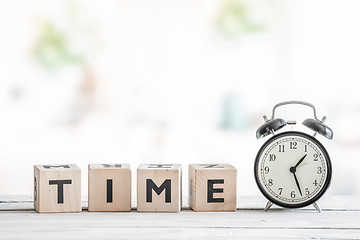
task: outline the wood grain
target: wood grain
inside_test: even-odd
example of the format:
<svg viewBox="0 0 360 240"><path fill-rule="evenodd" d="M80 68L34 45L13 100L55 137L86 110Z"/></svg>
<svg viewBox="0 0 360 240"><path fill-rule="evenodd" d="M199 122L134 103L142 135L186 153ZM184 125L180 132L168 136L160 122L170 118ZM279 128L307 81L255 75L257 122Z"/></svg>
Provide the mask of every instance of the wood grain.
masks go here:
<svg viewBox="0 0 360 240"><path fill-rule="evenodd" d="M194 212L187 209L177 213L139 213L135 211L129 212L91 212L52 214L37 214L31 206L32 196L0 196L0 208L5 210L0 211L0 233L1 239L140 239L254 239L282 239L359 239L360 233L360 198L355 196L325 196L319 203L323 209L323 213L318 213L313 208L309 208L292 210L275 207L266 212L261 209L267 201L262 197L248 197L242 196L238 198L238 206L242 209L235 212Z"/></svg>

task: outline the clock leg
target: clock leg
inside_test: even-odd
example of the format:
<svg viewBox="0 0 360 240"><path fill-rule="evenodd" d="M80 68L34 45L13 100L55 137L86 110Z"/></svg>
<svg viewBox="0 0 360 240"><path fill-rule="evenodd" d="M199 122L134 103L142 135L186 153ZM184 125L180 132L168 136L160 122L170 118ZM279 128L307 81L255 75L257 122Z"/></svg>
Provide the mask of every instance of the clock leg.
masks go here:
<svg viewBox="0 0 360 240"><path fill-rule="evenodd" d="M271 201L268 201L265 207L265 211L269 210L273 204Z"/></svg>
<svg viewBox="0 0 360 240"><path fill-rule="evenodd" d="M313 205L318 212L321 213L322 210L321 209L319 205L315 202L314 204L313 202Z"/></svg>

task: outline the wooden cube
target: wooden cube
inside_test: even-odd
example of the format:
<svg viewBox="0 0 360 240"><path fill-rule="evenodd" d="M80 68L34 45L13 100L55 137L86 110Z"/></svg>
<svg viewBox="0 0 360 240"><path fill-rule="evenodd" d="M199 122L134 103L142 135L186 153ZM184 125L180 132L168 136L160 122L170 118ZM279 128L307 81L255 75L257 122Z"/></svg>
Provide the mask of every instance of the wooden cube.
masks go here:
<svg viewBox="0 0 360 240"><path fill-rule="evenodd" d="M180 212L181 208L181 195L182 179L181 164L141 164L137 171L137 211L142 212Z"/></svg>
<svg viewBox="0 0 360 240"><path fill-rule="evenodd" d="M88 211L131 211L131 172L129 164L89 164L88 169Z"/></svg>
<svg viewBox="0 0 360 240"><path fill-rule="evenodd" d="M189 164L189 206L195 211L236 211L237 193L237 172L236 168L229 164Z"/></svg>
<svg viewBox="0 0 360 240"><path fill-rule="evenodd" d="M51 212L79 212L82 210L81 201L81 171L79 167L73 164L65 164L61 165L34 165L34 206L36 211L40 213Z"/></svg>

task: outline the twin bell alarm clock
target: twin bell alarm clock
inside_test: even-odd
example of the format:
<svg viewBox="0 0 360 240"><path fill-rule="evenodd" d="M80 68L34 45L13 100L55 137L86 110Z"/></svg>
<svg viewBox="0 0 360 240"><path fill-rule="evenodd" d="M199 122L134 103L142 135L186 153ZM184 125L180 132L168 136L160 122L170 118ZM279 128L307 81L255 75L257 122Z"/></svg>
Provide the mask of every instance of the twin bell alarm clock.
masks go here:
<svg viewBox="0 0 360 240"><path fill-rule="evenodd" d="M261 192L268 200L265 210L267 210L274 204L287 208L301 208L312 204L321 213L321 209L316 201L320 199L329 187L332 174L332 170L330 158L326 148L314 137L318 134L323 136L328 139L333 139L333 132L329 127L324 124L326 117L319 120L316 115L315 107L310 103L298 101L287 101L275 105L272 111L271 120L264 116L265 123L258 128L256 132L256 137L260 139L270 135L270 137L261 147L256 156L254 168L255 180ZM286 121L281 118L275 118L275 110L281 106L291 104L298 104L307 106L312 108L314 116L303 121L303 125L315 132L312 136L306 133L297 131L281 131L281 133L277 133L278 130L282 129L288 125L296 124L295 121Z"/></svg>

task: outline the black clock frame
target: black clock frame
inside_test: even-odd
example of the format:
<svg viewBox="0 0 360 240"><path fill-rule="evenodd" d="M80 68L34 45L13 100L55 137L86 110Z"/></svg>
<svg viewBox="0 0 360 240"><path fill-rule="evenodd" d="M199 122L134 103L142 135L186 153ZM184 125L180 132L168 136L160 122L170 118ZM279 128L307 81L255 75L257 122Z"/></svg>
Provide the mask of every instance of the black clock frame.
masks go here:
<svg viewBox="0 0 360 240"><path fill-rule="evenodd" d="M315 138L307 134L302 132L292 131L288 131L276 135L272 137L263 144L257 154L255 159L254 170L254 174L257 185L261 192L268 200L277 205L282 207L289 208L300 208L305 207L312 204L322 197L330 185L332 173L332 167L330 158L328 153L324 146ZM298 136L303 137L309 140L320 148L323 153L327 166L327 174L326 179L322 188L318 194L309 200L302 203L291 204L287 204L279 201L271 195L267 193L260 182L260 178L258 175L258 168L261 155L265 148L272 143L277 139L284 136Z"/></svg>

